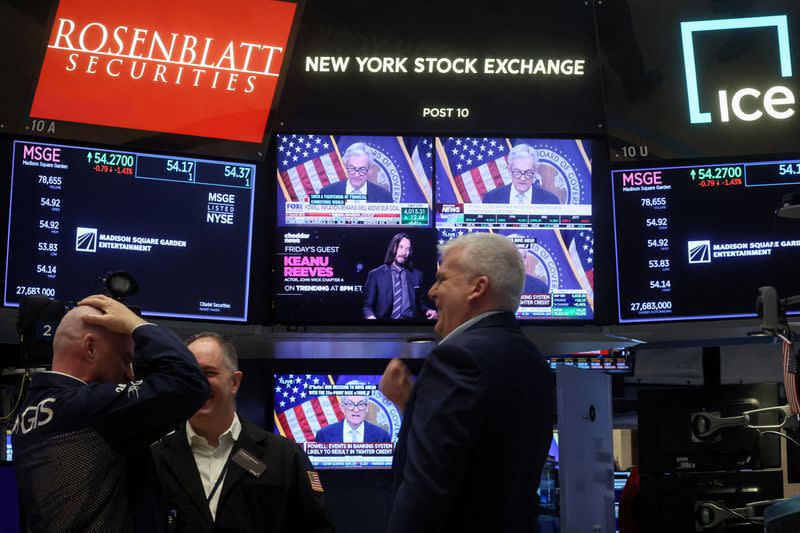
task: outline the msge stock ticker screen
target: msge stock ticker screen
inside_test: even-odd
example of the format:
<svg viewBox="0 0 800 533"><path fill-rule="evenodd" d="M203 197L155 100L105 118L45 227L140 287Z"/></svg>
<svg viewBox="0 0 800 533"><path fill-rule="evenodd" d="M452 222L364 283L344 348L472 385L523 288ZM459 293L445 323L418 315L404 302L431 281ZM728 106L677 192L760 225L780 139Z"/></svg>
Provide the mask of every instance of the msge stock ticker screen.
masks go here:
<svg viewBox="0 0 800 533"><path fill-rule="evenodd" d="M758 287L774 285L785 298L800 292L796 268L800 255L800 223L795 220L778 218L775 214L785 195L795 192L800 184L800 160L729 162L613 171L616 258L618 275L619 318L621 322L635 322L708 318L730 318L755 316Z"/></svg>
<svg viewBox="0 0 800 533"><path fill-rule="evenodd" d="M128 271L139 282L139 292L125 301L140 307L144 315L238 321L247 320L255 166L243 163L14 140L6 265L4 305L16 306L25 295L40 295L73 301L104 290L100 278L112 271Z"/></svg>

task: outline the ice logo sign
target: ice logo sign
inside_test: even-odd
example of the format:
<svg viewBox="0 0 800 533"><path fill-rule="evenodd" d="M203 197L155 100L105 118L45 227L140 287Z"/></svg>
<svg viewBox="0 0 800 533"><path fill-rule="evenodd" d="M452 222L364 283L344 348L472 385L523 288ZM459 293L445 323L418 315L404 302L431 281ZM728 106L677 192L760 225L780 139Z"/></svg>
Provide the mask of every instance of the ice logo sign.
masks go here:
<svg viewBox="0 0 800 533"><path fill-rule="evenodd" d="M776 32L776 50L779 60L779 74L781 78L791 78L793 74L792 68L787 15L768 16L681 22L681 34L690 122L694 124L707 124L713 121L711 111L701 111L700 102L700 81L703 77L698 75L695 58L695 36L701 32L746 30L755 28ZM795 95L791 88L777 84L765 89L750 86L740 87L716 87L719 120L724 123L740 121L751 122L758 120L766 115L774 119L783 120L790 118L795 114Z"/></svg>

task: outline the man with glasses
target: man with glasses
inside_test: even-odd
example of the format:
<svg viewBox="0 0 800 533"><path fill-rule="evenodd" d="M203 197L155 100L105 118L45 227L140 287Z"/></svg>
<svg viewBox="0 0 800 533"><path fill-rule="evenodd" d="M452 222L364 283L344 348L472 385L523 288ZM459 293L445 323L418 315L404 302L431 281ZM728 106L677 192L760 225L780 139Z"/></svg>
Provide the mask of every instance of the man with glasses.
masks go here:
<svg viewBox="0 0 800 533"><path fill-rule="evenodd" d="M334 443L364 443L391 442L391 438L388 432L379 426L370 423L365 420L368 407L368 396L358 395L356 396L343 396L339 404L343 408L345 420L326 426L318 431L315 438L315 442Z"/></svg>
<svg viewBox="0 0 800 533"><path fill-rule="evenodd" d="M343 159L347 180L342 180L323 187L318 194L323 195L348 195L347 203L392 203L393 199L390 192L374 182L370 182L367 178L371 168L374 164L372 152L365 143L359 142L349 146L343 155Z"/></svg>
<svg viewBox="0 0 800 533"><path fill-rule="evenodd" d="M525 205L536 204L560 204L559 199L556 195L542 188L539 177L536 171L538 164L538 159L534 148L527 144L519 144L510 150L508 156L508 167L512 179L512 183L487 192L482 199L484 204L509 204L516 205L521 204Z"/></svg>

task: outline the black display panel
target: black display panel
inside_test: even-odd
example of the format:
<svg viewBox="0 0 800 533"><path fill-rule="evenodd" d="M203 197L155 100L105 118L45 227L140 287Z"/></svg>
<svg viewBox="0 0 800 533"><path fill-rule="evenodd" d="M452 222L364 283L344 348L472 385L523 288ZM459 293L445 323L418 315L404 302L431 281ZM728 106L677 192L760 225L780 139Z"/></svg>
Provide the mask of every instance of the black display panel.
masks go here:
<svg viewBox="0 0 800 533"><path fill-rule="evenodd" d="M613 170L613 202L620 322L634 322L718 318L755 317L755 300L760 286L775 285L783 297L800 292L795 267L800 256L800 225L796 221L776 218L775 212L785 194L795 192L800 182L800 160L736 162L622 170Z"/></svg>
<svg viewBox="0 0 800 533"><path fill-rule="evenodd" d="M427 295L436 273L436 242L432 209L434 142L432 137L380 135L339 135L308 133L279 133L275 137L273 154L276 180L275 305L277 321L299 323L424 322L435 320L436 312Z"/></svg>
<svg viewBox="0 0 800 533"><path fill-rule="evenodd" d="M437 264L435 233L432 229L385 228L338 228L332 227L278 228L276 251L275 285L276 289L276 316L279 321L310 323L350 323L368 320L386 321L421 322L433 319L433 305L426 295L434 280ZM394 304L394 281L390 266L395 262L389 249L395 250L394 256L401 256L406 279L405 312L402 316L393 316ZM398 244L403 250L398 252Z"/></svg>
<svg viewBox="0 0 800 533"><path fill-rule="evenodd" d="M632 355L627 349L620 350L599 350L562 355L548 355L546 358L551 368L555 370L558 365L568 365L587 370L593 370L611 373L621 373L626 374L632 372Z"/></svg>
<svg viewBox="0 0 800 533"><path fill-rule="evenodd" d="M14 142L5 280L4 305L16 306L25 295L38 294L73 301L103 290L99 279L109 271L127 270L138 280L140 291L125 302L141 307L143 315L244 322L248 317L249 271L256 166L250 164L19 140Z"/></svg>
<svg viewBox="0 0 800 533"><path fill-rule="evenodd" d="M282 373L273 375L274 383L274 408L275 432L300 444L316 468L391 468L395 442L399 435L403 412L378 390L381 375L353 374L292 374Z"/></svg>
<svg viewBox="0 0 800 533"><path fill-rule="evenodd" d="M306 2L279 109L275 112L279 127L295 130L329 129L339 131L386 132L477 132L583 135L597 133L603 125L601 67L597 54L592 2L574 0L546 3L471 3L448 1L409 0L402 4L374 3L366 10L362 2L349 0L334 2Z"/></svg>
<svg viewBox="0 0 800 533"><path fill-rule="evenodd" d="M705 0L682 0L667 2L654 2L646 0L621 0L597 3L596 13L607 88L605 92L611 161L620 162L647 159L664 159L790 153L800 149L800 116L797 112L800 94L800 16L796 0L762 0L755 2Z"/></svg>
<svg viewBox="0 0 800 533"><path fill-rule="evenodd" d="M592 143L586 140L566 139L487 137L438 137L436 141L436 225L440 244L469 232L495 232L509 238L518 248L525 264L526 278L517 318L521 319L570 320L590 320L594 318L594 241L592 199Z"/></svg>

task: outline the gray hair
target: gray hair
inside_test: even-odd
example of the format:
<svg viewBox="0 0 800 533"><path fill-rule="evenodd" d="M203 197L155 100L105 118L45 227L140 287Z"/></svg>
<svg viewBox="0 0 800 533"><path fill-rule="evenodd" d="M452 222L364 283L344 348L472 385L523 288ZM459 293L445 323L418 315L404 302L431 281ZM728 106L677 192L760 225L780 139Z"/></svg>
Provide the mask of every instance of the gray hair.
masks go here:
<svg viewBox="0 0 800 533"><path fill-rule="evenodd" d="M523 143L515 146L509 151L508 156L508 164L510 167L512 160L525 157L532 157L534 169L538 163L538 157L535 148L528 144Z"/></svg>
<svg viewBox="0 0 800 533"><path fill-rule="evenodd" d="M504 236L498 234L477 232L466 234L439 246L439 251L442 256L455 249L462 249L462 254L459 261L459 265L464 272L474 277L484 275L488 277L490 290L496 295L501 309L514 312L518 309L525 278L524 265L517 247L513 242Z"/></svg>
<svg viewBox="0 0 800 533"><path fill-rule="evenodd" d="M342 156L342 159L346 164L351 156L363 155L367 155L370 166L373 162L373 155L371 150L365 143L361 142L357 142L350 145Z"/></svg>
<svg viewBox="0 0 800 533"><path fill-rule="evenodd" d="M189 337L184 340L185 345L189 345L193 342L207 338L216 341L221 349L223 357L228 367L234 372L239 370L238 363L238 356L234 345L224 337L218 333L210 331L202 331Z"/></svg>

